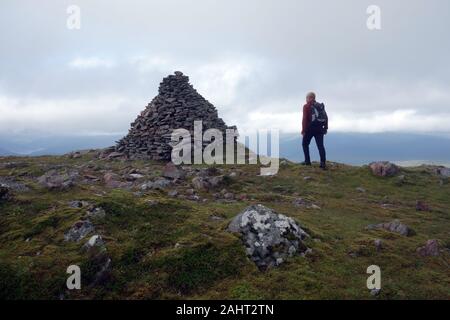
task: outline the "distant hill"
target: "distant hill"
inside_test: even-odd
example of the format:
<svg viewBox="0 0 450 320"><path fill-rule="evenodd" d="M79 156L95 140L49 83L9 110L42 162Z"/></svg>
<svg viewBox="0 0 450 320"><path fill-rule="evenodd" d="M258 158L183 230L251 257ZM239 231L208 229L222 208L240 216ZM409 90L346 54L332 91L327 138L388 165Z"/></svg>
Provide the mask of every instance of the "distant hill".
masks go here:
<svg viewBox="0 0 450 320"><path fill-rule="evenodd" d="M113 145L116 140L120 139L123 135L98 135L94 136L47 136L34 138L34 137L13 136L0 138L0 155L2 149L7 150L4 155L10 155L17 154L33 156L46 155L59 155L67 153L71 151L85 149L92 149L101 148Z"/></svg>
<svg viewBox="0 0 450 320"><path fill-rule="evenodd" d="M397 133L379 133L375 134L353 133L335 133L331 132L326 136L325 143L329 160L356 165L366 164L376 160L386 160L415 165L422 163L450 164L450 138L429 135ZM123 135L98 135L96 136L52 136L33 138L35 137L19 137L13 136L0 138L0 155L12 155L17 154L37 156L42 155L59 155L75 150L101 148L113 145ZM295 161L303 161L303 154L301 144L301 138L299 134L280 134L280 156ZM314 160L319 160L314 140L311 144L311 153Z"/></svg>
<svg viewBox="0 0 450 320"><path fill-rule="evenodd" d="M5 156L16 155L18 155L8 150L1 148L0 149L0 156Z"/></svg>
<svg viewBox="0 0 450 320"><path fill-rule="evenodd" d="M336 133L330 132L325 139L325 143L328 159L339 162L358 165L365 164L378 160L387 160L406 163L410 162L416 165L420 163L450 163L450 138L428 135L397 133L379 133L375 134L353 133ZM285 134L280 136L280 155L294 161L303 161L303 155L301 143L301 138L299 134ZM314 139L310 147L313 160L318 160L318 154Z"/></svg>

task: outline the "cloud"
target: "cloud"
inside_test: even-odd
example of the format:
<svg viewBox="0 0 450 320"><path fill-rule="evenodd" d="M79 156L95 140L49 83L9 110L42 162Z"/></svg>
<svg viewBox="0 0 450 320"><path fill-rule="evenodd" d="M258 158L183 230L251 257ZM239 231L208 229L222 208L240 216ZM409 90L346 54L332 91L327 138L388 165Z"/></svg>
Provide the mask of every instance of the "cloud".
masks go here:
<svg viewBox="0 0 450 320"><path fill-rule="evenodd" d="M135 1L111 5L105 1L80 0L82 28L76 31L66 29L66 1L58 2L46 0L19 5L16 1L4 0L0 12L0 119L0 132L24 130L60 134L77 132L90 133L126 132L128 125L153 97L162 78L178 69L189 76L194 87L219 109L219 114L228 124L236 124L241 131L277 127L287 132L298 132L305 92L316 91L319 100L325 102L330 118L330 130L371 132L390 131L432 132L444 131L450 134L450 127L444 123L450 116L450 42L442 40L450 28L448 17L450 3L444 1L428 3L419 0L379 1L382 17L382 30L373 32L366 29L368 1L350 0L342 4L332 0L317 2L294 0L277 1L273 0L221 1L198 0L193 3L180 0Z"/></svg>
<svg viewBox="0 0 450 320"><path fill-rule="evenodd" d="M113 68L116 64L113 60L109 59L104 59L97 57L91 57L85 58L77 57L68 63L69 67L76 69L84 69L105 68Z"/></svg>
<svg viewBox="0 0 450 320"><path fill-rule="evenodd" d="M125 99L119 96L100 96L93 99L19 99L0 96L0 114L4 114L0 119L0 133L17 134L28 133L61 135L62 134L74 135L111 134L126 133L129 124L136 116L142 108L137 107L140 103L129 98Z"/></svg>
<svg viewBox="0 0 450 320"><path fill-rule="evenodd" d="M169 59L161 56L153 55L141 55L137 56L134 56L128 59L130 64L137 69L140 73L145 73L157 71L164 71L170 68L172 63Z"/></svg>
<svg viewBox="0 0 450 320"><path fill-rule="evenodd" d="M231 58L221 58L198 66L192 69L191 80L200 93L218 105L230 106L239 99L239 96L244 88L245 83L254 79L261 62L255 60L251 61L240 58L235 59Z"/></svg>

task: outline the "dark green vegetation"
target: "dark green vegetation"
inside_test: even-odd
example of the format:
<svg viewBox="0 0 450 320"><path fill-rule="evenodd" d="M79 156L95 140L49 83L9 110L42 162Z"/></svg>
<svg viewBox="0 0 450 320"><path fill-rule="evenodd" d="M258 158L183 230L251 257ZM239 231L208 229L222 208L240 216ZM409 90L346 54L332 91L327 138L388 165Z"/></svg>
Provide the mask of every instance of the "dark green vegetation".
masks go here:
<svg viewBox="0 0 450 320"><path fill-rule="evenodd" d="M0 158L0 177L9 177L27 186L29 191L13 192L13 198L0 204L0 299L58 299L62 293L65 298L136 299L218 298L238 299L450 299L450 259L448 251L437 257L420 257L415 250L429 239L438 239L443 249L450 249L450 184L440 183L440 179L425 168L401 169L405 179L374 177L366 167L354 167L336 164L324 173L316 167L308 168L289 163L282 165L277 176L260 178L258 166L219 166L225 173L236 172L241 173L224 181L226 189L236 195L247 195L243 199L231 202L216 201L212 194L221 190L205 190L196 192L206 203L168 196L167 191L176 188L181 195L189 188L190 176L181 184L163 191L154 190L137 193L139 183L129 189L108 189L101 180L106 170L120 174L133 168L145 172L145 181L160 175L163 164L138 161L128 162L99 160L88 154L76 159L62 157ZM260 203L295 219L313 236L306 243L314 251L306 257L292 257L279 267L262 273L248 258L238 237L225 231L229 221L245 207L255 203ZM77 221L86 216L86 208L69 208L68 201L84 200L106 211L105 219L92 219L98 234L102 235L111 261L111 272L107 280L90 288L89 283L94 276L91 259L81 248L89 236L77 243L64 241L64 233ZM76 182L74 187L64 191L50 191L37 184L36 178L52 168L61 166L77 170L82 174L86 171L100 179L91 183ZM411 238L380 230L364 230L371 223L388 222L397 218L416 232ZM380 266L382 273L382 289L379 296L373 298L366 287L367 267L373 264ZM82 271L82 290L69 292L65 289L67 265L78 264ZM317 204L321 209L297 207L292 203L298 196ZM415 210L416 199L424 201L432 208L431 212ZM382 239L382 250L376 250L374 239ZM7 166L7 162L23 163L18 166ZM367 192L357 191L360 186Z"/></svg>

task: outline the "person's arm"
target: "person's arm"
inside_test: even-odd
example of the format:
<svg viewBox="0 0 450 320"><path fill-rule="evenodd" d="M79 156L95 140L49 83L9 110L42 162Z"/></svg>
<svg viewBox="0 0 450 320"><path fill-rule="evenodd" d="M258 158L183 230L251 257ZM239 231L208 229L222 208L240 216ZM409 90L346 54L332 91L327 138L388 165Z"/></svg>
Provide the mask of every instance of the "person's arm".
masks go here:
<svg viewBox="0 0 450 320"><path fill-rule="evenodd" d="M303 110L302 123L302 130L301 134L304 135L306 130L307 124L307 106L305 106L307 105L303 106Z"/></svg>
<svg viewBox="0 0 450 320"><path fill-rule="evenodd" d="M326 120L324 125L325 133L326 134L328 130L328 116L326 112L325 111L325 116Z"/></svg>

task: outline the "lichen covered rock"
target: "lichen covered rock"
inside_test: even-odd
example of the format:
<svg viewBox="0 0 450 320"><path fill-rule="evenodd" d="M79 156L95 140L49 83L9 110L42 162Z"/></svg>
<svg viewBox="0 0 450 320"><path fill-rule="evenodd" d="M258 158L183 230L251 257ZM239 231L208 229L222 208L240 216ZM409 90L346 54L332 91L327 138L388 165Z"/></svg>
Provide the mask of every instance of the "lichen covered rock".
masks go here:
<svg viewBox="0 0 450 320"><path fill-rule="evenodd" d="M246 208L233 219L229 225L228 231L241 234L248 255L255 264L262 270L281 264L286 258L295 254L300 254L304 253L309 249L304 245L303 240L309 236L292 218L277 213L271 209L259 204Z"/></svg>
<svg viewBox="0 0 450 320"><path fill-rule="evenodd" d="M87 235L95 230L95 229L92 223L88 220L83 220L85 221L77 221L64 235L65 242L66 241L72 241L77 242L84 238Z"/></svg>

